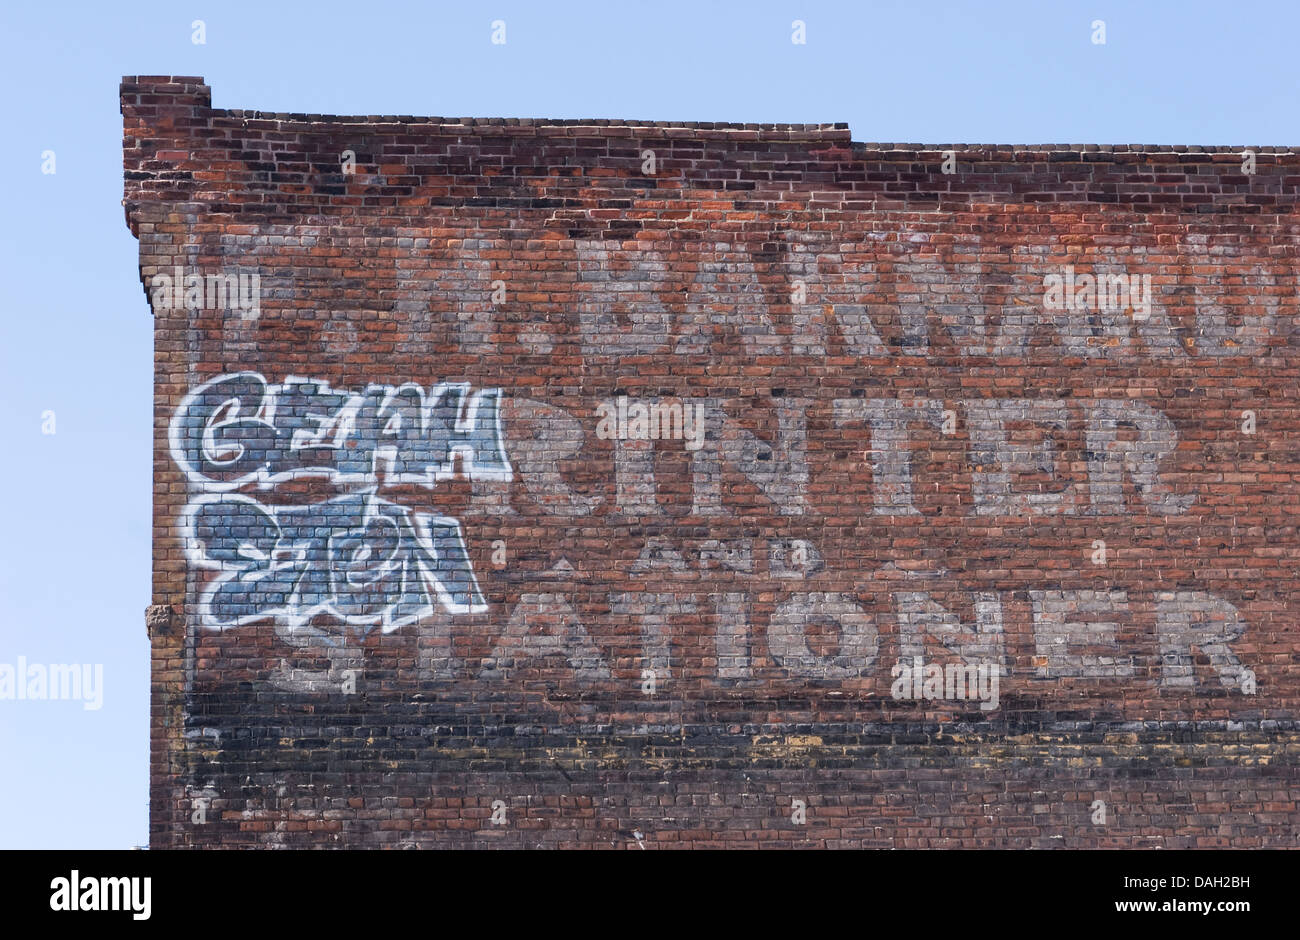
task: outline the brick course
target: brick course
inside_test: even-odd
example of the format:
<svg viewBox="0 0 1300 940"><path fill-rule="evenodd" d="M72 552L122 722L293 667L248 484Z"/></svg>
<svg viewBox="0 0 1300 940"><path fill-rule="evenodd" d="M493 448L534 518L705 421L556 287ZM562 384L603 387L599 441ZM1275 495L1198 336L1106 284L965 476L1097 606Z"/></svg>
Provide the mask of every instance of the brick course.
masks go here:
<svg viewBox="0 0 1300 940"><path fill-rule="evenodd" d="M745 125L279 114L215 109L200 77L123 79L125 209L156 321L151 830L152 846L1294 847L1300 817L1297 515L1300 511L1300 330L1295 322L1300 151L1260 147L1249 175L1239 148L857 144L845 125ZM930 663L999 669L998 700L895 697L896 664ZM616 433L639 403L699 409L699 440L611 438L599 423L622 403ZM184 303L185 277L257 275L257 305ZM495 415L507 469L493 468ZM1053 302L1054 276L1075 306Z"/></svg>

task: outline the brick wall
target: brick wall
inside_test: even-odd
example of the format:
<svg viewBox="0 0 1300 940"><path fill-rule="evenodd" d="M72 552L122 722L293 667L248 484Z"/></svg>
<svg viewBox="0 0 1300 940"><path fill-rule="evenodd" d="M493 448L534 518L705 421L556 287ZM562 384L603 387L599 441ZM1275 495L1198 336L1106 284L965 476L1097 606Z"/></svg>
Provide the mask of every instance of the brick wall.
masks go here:
<svg viewBox="0 0 1300 940"><path fill-rule="evenodd" d="M1276 847L1296 845L1300 469L1300 342L1295 303L1300 153L1285 148L932 146L855 143L845 125L747 125L303 115L213 109L201 78L123 79L125 206L156 328L151 833L153 846L455 846Z"/></svg>

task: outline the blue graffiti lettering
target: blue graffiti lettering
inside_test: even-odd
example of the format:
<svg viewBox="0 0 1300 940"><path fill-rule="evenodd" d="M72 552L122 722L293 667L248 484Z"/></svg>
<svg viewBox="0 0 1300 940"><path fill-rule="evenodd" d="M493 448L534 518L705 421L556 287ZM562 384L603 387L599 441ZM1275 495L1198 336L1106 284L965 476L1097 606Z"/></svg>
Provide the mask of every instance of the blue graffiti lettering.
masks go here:
<svg viewBox="0 0 1300 940"><path fill-rule="evenodd" d="M442 383L427 390L413 383L396 386L372 384L360 392L335 391L324 381L293 377L272 386L257 372L242 372L219 376L194 389L180 404L168 429L172 456L195 487L208 492L230 491L252 482L264 487L302 476L327 476L338 483L372 481L378 463L385 464L390 481L430 486L455 474L455 456L459 455L464 476L474 480L510 480L513 472L506 455L501 420L501 389L486 389L471 393L469 383Z"/></svg>
<svg viewBox="0 0 1300 940"><path fill-rule="evenodd" d="M456 519L419 512L379 498L373 492L349 495L307 506L271 507L241 494L213 494L199 497L187 507L180 529L192 565L222 572L206 587L199 604L200 621L205 627L229 627L276 616L297 627L323 611L353 625L382 625L385 633L431 614L438 605L450 613L482 612L488 608L476 580L459 525Z"/></svg>

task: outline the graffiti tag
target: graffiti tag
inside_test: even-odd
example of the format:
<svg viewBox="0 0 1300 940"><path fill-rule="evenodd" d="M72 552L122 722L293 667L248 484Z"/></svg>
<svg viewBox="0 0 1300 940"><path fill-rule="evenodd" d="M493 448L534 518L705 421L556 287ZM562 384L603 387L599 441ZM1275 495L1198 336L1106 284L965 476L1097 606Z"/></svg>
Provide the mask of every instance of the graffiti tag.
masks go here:
<svg viewBox="0 0 1300 940"><path fill-rule="evenodd" d="M175 411L169 431L172 456L197 494L181 516L181 534L191 566L220 572L202 591L198 619L206 627L226 628L272 617L296 628L323 612L351 625L381 625L385 633L441 610L456 614L486 611L458 520L392 503L377 496L381 481L433 487L459 471L470 480L511 480L501 421L501 389L471 390L466 383L442 383L426 391L418 385L371 385L361 392L336 391L323 381L292 377L275 386L253 371L216 377L193 390ZM338 484L356 484L356 492L302 505L270 505L233 490L250 485L268 489L281 481L321 475Z"/></svg>

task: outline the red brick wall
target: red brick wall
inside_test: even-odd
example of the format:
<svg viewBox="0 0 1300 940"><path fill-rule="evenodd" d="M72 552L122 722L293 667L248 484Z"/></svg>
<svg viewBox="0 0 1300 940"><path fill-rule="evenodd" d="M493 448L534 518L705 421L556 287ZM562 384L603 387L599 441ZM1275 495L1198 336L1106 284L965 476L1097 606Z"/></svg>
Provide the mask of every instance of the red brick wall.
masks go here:
<svg viewBox="0 0 1300 940"><path fill-rule="evenodd" d="M1186 147L929 147L854 143L846 126L691 125L264 114L213 109L202 79L129 77L122 82L126 209L156 325L151 838L154 846L489 846L1274 847L1296 845L1300 466L1300 331L1296 323L1297 152ZM623 399L684 414L659 441L601 419ZM242 296L184 296L185 279L244 274ZM943 686L970 666L974 690Z"/></svg>

